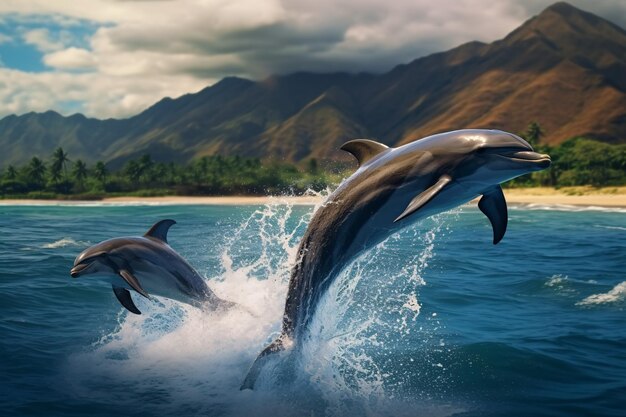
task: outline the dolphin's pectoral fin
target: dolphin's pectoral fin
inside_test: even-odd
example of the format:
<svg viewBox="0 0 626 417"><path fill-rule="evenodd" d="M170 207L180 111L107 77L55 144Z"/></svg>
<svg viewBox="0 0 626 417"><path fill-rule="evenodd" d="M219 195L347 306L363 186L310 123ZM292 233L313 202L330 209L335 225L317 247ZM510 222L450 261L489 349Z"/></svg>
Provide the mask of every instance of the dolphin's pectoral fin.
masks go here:
<svg viewBox="0 0 626 417"><path fill-rule="evenodd" d="M339 148L350 153L357 159L360 167L375 156L389 149L389 147L381 143L372 140L364 139L357 139L346 142Z"/></svg>
<svg viewBox="0 0 626 417"><path fill-rule="evenodd" d="M444 187L452 181L451 177L447 175L442 175L436 183L415 197L408 205L405 209L394 221L394 223L398 221L403 219L416 211L422 207L435 197Z"/></svg>
<svg viewBox="0 0 626 417"><path fill-rule="evenodd" d="M153 225L144 235L146 237L151 237L162 241L167 243L167 235L169 228L173 225L177 222L171 219L166 219L158 222Z"/></svg>
<svg viewBox="0 0 626 417"><path fill-rule="evenodd" d="M112 287L115 295L118 300L126 309L132 313L140 315L141 313L139 309L136 306L133 301L130 293L127 289L119 287L113 285Z"/></svg>
<svg viewBox="0 0 626 417"><path fill-rule="evenodd" d="M239 390L253 389L257 379L260 374L262 369L269 359L268 356L279 352L285 350L283 339L283 335L269 345L259 354L250 368Z"/></svg>
<svg viewBox="0 0 626 417"><path fill-rule="evenodd" d="M493 244L497 244L503 237L506 231L508 219L507 204L500 185L495 186L490 188L483 193L483 197L479 201L478 206L482 212L486 215L492 225L493 231Z"/></svg>
<svg viewBox="0 0 626 417"><path fill-rule="evenodd" d="M130 272L128 270L122 269L120 270L119 271L119 275L136 291L142 295L147 298L150 298L147 292L143 289L139 283L138 279Z"/></svg>

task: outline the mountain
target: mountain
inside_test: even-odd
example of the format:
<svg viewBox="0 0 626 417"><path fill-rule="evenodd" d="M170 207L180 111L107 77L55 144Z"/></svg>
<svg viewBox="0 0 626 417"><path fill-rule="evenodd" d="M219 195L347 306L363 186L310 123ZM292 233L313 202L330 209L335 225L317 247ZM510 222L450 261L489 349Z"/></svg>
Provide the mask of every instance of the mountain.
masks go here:
<svg viewBox="0 0 626 417"><path fill-rule="evenodd" d="M462 128L497 128L519 133L532 121L538 121L546 133L545 141L555 145L573 136L586 136L612 143L626 143L626 31L608 21L564 3L556 3L526 22L503 39L489 44L471 42L448 51L427 56L399 66L384 74L312 73L303 72L282 76L273 76L257 82L231 76L199 92L174 99L166 98L136 116L121 120L99 120L77 115L64 117L53 111L6 117L0 121L0 165L24 163L34 155L47 156L60 145L73 157L92 162L105 159L115 168L128 159L148 152L156 160L181 162L216 153L300 161L308 158L335 159L343 157L337 149L344 141L358 137L375 138L389 145L398 145L433 133Z"/></svg>

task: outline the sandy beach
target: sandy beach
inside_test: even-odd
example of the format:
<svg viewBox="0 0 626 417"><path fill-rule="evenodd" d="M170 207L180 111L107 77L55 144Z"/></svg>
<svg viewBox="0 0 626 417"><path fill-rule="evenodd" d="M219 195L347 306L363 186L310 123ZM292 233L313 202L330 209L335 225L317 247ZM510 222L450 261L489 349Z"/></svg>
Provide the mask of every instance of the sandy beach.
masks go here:
<svg viewBox="0 0 626 417"><path fill-rule="evenodd" d="M544 187L539 187L535 188L526 188L506 189L504 190L506 198L509 203L528 204L555 205L591 206L612 207L626 207L626 187L609 187L603 188L581 187L566 187L559 189Z"/></svg>
<svg viewBox="0 0 626 417"><path fill-rule="evenodd" d="M6 199L0 200L0 205L88 205L92 204L105 205L133 204L160 205L262 205L270 203L283 204L315 204L321 201L321 197L315 196L176 196L150 197L129 197L117 197L94 201L72 200L46 200ZM603 188L581 187L569 187L558 189L543 187L527 188L505 189L506 200L511 204L569 205L576 206L626 207L626 187L609 187Z"/></svg>

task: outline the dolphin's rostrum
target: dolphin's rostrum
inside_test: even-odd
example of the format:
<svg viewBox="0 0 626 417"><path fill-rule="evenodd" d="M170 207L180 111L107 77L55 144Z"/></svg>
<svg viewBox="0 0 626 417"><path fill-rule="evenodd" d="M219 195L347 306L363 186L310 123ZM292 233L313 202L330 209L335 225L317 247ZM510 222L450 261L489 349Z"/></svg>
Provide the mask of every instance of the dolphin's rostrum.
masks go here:
<svg viewBox="0 0 626 417"><path fill-rule="evenodd" d="M506 202L499 184L521 175L547 168L550 164L550 156L535 153L530 145L520 137L498 130L461 130L434 135L393 149L372 140L360 139L347 142L341 148L354 155L360 164L358 170L341 184L315 213L299 245L297 262L292 268L282 326L282 334L258 355L240 389L252 388L270 354L300 346L315 313L317 304L338 274L361 253L381 242L392 234L423 218L455 207L482 195L478 207L488 217L493 229L493 244L498 243L505 234L508 219Z"/></svg>
<svg viewBox="0 0 626 417"><path fill-rule="evenodd" d="M104 241L89 248L78 255L70 272L73 278L89 274L105 274L110 277L114 294L122 305L132 313L141 314L133 301L129 290L133 290L147 298L152 294L169 298L193 305L214 309L228 307L235 304L217 297L194 268L169 246L167 239L168 229L177 222L167 219L156 222L144 236L115 238Z"/></svg>

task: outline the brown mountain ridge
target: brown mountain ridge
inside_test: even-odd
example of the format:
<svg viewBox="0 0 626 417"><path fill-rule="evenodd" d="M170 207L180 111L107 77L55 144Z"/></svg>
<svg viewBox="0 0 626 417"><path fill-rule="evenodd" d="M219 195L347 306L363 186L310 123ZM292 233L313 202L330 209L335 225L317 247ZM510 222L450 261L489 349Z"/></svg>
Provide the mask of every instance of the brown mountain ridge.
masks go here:
<svg viewBox="0 0 626 417"><path fill-rule="evenodd" d="M162 161L184 161L216 153L298 161L310 158L335 159L342 157L337 149L344 141L358 137L369 137L394 146L438 132L463 128L496 128L514 132L522 131L530 121L538 121L546 133L546 141L554 145L574 136L586 136L612 143L626 143L626 31L608 21L564 3L556 3L526 22L503 39L489 44L471 42L448 51L420 58L380 75L336 73L328 74L300 73L273 77L257 82L231 77L201 91L174 99L166 98L136 116L121 120L97 120L78 115L64 117L54 112L6 117L0 121L0 144L5 151L0 156L0 165L23 163L34 155L47 156L60 145L74 157L88 161L105 160L117 167L126 160L147 153Z"/></svg>

